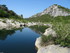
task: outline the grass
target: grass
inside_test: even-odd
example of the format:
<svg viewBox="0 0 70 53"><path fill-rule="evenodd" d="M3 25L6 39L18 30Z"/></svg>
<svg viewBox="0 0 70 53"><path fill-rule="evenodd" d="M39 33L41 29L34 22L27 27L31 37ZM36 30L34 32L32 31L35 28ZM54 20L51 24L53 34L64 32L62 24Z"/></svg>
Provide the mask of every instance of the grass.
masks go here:
<svg viewBox="0 0 70 53"><path fill-rule="evenodd" d="M42 41L41 42L41 46L45 46L54 44L54 41L56 37L52 37L52 35L47 36L43 35L41 37Z"/></svg>
<svg viewBox="0 0 70 53"><path fill-rule="evenodd" d="M60 22L52 22L53 28L52 26L53 30L55 30L57 34L57 38L56 36L54 40L54 37L49 36L51 35L47 36L42 36L42 42L44 43L48 42L47 43L51 41L55 42L53 43L57 45L58 45L58 44L65 47L69 47L70 49L70 23L66 22L68 23Z"/></svg>
<svg viewBox="0 0 70 53"><path fill-rule="evenodd" d="M55 44L60 44L62 46L66 47L70 47L70 24L68 23L64 24L66 23L56 23L58 24L54 23L57 24L53 26L53 29L56 31L57 35L57 39L55 39Z"/></svg>
<svg viewBox="0 0 70 53"><path fill-rule="evenodd" d="M42 40L43 43L48 42L51 40L52 40L52 36L51 35L47 36L43 35L41 36Z"/></svg>

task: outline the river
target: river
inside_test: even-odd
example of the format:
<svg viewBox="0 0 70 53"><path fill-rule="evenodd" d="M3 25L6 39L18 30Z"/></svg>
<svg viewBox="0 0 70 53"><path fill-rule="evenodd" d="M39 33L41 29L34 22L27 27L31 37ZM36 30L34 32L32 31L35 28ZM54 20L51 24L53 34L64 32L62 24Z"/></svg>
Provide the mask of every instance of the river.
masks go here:
<svg viewBox="0 0 70 53"><path fill-rule="evenodd" d="M2 30L4 31L0 30L0 52L3 53L36 53L37 52L35 47L35 43L36 39L37 38L41 35L37 33L29 28L26 27L20 30L6 30L8 31L4 30Z"/></svg>

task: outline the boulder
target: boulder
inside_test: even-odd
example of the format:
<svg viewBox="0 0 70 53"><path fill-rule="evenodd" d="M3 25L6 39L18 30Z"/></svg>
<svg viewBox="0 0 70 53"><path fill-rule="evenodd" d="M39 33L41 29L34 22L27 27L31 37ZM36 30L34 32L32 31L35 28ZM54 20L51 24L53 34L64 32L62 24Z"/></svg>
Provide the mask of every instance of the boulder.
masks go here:
<svg viewBox="0 0 70 53"><path fill-rule="evenodd" d="M36 39L35 45L38 49L41 48L41 39L42 41L41 37L40 37Z"/></svg>
<svg viewBox="0 0 70 53"><path fill-rule="evenodd" d="M58 45L47 45L49 46L42 47L39 49L37 53L70 53L70 48L65 47L61 47Z"/></svg>
<svg viewBox="0 0 70 53"><path fill-rule="evenodd" d="M19 28L21 24L23 25L25 24L21 22L21 23L12 19L0 19L0 29L3 29L10 30L14 28Z"/></svg>
<svg viewBox="0 0 70 53"><path fill-rule="evenodd" d="M38 49L37 53L70 53L70 48L64 47L60 47L60 45L53 45L55 44L43 46L41 45L42 41L41 43L41 37L40 37L36 39L35 45Z"/></svg>
<svg viewBox="0 0 70 53"><path fill-rule="evenodd" d="M43 35L47 36L52 35L54 37L56 37L56 32L51 28L47 28L49 29L46 29Z"/></svg>

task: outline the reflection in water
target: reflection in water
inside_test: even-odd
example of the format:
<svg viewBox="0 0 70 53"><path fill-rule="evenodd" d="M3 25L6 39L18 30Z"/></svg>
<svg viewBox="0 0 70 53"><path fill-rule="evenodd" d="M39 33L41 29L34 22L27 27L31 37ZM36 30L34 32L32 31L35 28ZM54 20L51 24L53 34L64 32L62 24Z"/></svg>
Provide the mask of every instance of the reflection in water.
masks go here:
<svg viewBox="0 0 70 53"><path fill-rule="evenodd" d="M36 25L28 27L30 28L36 32L42 35L45 31L45 30L50 27L47 26L39 25Z"/></svg>
<svg viewBox="0 0 70 53"><path fill-rule="evenodd" d="M15 31L13 30L0 30L0 40L5 40L8 35L11 35L15 33Z"/></svg>
<svg viewBox="0 0 70 53"><path fill-rule="evenodd" d="M20 32L22 32L22 28L18 29L16 29L8 30L2 29L4 30L0 30L0 40L5 40L9 34L11 36L12 35L16 32L14 31L20 30Z"/></svg>
<svg viewBox="0 0 70 53"><path fill-rule="evenodd" d="M38 38L40 35L36 33L32 30L29 28L25 27L24 29L10 30L0 30L0 52L7 53L36 53L37 52L35 48L35 44L36 38ZM19 30L20 30L20 31L19 32Z"/></svg>

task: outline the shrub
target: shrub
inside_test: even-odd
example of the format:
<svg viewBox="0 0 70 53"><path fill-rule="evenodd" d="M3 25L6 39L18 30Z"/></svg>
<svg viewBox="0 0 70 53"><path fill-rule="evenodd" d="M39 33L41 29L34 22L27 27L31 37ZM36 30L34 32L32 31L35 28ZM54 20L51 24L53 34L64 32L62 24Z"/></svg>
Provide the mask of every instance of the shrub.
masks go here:
<svg viewBox="0 0 70 53"><path fill-rule="evenodd" d="M40 37L42 38L42 42L45 43L51 41L53 39L52 35L47 36L43 35Z"/></svg>
<svg viewBox="0 0 70 53"><path fill-rule="evenodd" d="M4 23L6 23L6 21L1 21Z"/></svg>

